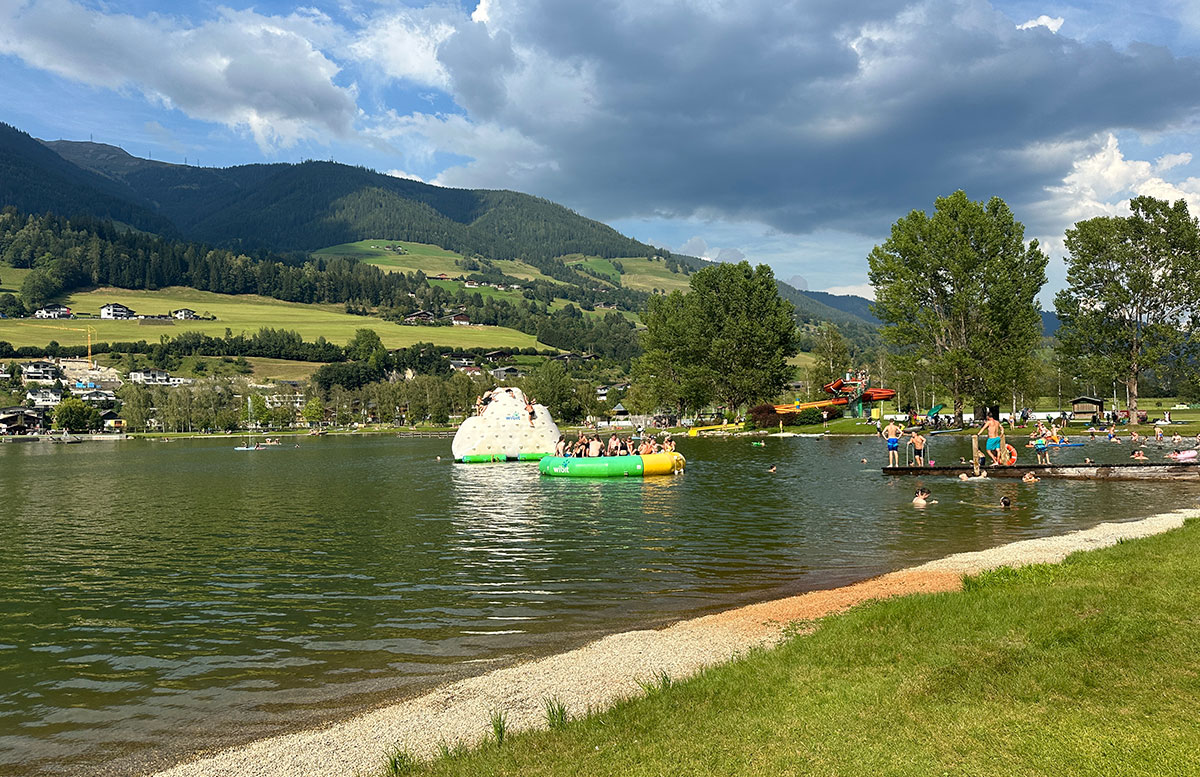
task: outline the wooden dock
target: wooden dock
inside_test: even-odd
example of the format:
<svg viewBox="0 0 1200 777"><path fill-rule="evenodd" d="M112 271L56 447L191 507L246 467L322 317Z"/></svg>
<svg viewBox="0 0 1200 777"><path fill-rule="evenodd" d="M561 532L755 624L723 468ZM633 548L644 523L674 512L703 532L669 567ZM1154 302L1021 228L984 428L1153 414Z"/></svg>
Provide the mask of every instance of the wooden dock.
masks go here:
<svg viewBox="0 0 1200 777"><path fill-rule="evenodd" d="M1167 462L1157 463L1123 462L1111 464L1075 464L992 466L984 468L989 478L1021 479L1028 471L1040 478L1055 478L1089 480L1139 480L1200 481L1200 462ZM908 466L886 467L882 469L883 474L894 476L957 477L964 473L971 477L975 477L975 468L970 464L960 465L925 467Z"/></svg>

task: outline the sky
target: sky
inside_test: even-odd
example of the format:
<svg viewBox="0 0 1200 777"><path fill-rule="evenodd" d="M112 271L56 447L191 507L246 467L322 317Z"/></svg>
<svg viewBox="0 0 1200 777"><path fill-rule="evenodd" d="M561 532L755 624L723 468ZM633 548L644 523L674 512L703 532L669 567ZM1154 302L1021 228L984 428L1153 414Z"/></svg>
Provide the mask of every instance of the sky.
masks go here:
<svg viewBox="0 0 1200 777"><path fill-rule="evenodd" d="M1126 212L1130 196L1184 199L1200 214L1200 164L1192 160L1200 135L1200 4L1192 0L1045 0L588 0L470 0L466 2L209 2L202 0L0 0L0 119L42 139L96 140L157 160L211 166L324 158L445 186L518 190L551 199L647 243L704 258L768 263L779 278L816 290L869 295L866 256L900 217L960 188L977 201L1000 195L1051 256L1044 305L1064 283L1063 232L1080 219Z"/></svg>

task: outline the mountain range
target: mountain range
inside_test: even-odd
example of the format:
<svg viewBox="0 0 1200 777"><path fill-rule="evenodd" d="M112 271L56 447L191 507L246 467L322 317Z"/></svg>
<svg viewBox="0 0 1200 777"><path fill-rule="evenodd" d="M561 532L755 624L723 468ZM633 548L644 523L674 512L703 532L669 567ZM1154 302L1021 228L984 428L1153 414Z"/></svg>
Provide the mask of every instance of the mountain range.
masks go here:
<svg viewBox="0 0 1200 777"><path fill-rule="evenodd" d="M630 239L608 226L542 198L511 191L454 189L381 174L364 168L323 161L244 165L226 168L209 168L142 159L114 146L84 141L39 141L16 128L0 122L0 205L31 213L53 212L70 217L84 215L113 221L141 231L238 250L305 253L329 246L373 237L432 244L467 255L493 259L520 258L559 278L565 268L559 257L576 254L609 258L662 255L674 269L698 269L706 263ZM792 301L802 322L834 321L854 339L870 335L878 324L864 298L798 290L781 281L780 292Z"/></svg>

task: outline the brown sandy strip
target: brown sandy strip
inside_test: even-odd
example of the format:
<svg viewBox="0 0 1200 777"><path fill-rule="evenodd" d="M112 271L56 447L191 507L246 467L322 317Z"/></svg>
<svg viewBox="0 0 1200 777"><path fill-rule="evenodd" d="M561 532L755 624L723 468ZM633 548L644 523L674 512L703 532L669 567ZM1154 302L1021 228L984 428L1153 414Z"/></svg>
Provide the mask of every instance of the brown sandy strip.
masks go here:
<svg viewBox="0 0 1200 777"><path fill-rule="evenodd" d="M1060 562L1068 554L1167 531L1200 514L1188 509L1127 523L1109 523L1065 535L1017 542L980 552L959 554L848 586L770 601L681 622L660 630L638 630L607 636L578 649L448 684L416 698L374 710L326 728L272 737L157 772L155 777L339 777L378 774L385 753L396 745L422 757L435 754L439 744L476 743L489 733L492 712L504 711L509 732L545 726L544 698L553 697L562 702L572 716L600 710L642 691L640 684L663 672L677 680L710 665L725 662L755 647L774 644L788 624L840 612L864 601L911 594L959 590L962 576L998 567Z"/></svg>

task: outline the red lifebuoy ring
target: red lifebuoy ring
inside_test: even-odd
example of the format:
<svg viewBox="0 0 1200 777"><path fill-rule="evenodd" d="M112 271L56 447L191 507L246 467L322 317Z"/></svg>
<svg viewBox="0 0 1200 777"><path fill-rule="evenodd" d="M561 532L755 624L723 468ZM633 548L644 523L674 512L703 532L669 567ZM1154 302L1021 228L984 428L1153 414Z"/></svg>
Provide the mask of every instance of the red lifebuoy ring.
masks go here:
<svg viewBox="0 0 1200 777"><path fill-rule="evenodd" d="M1003 463L1007 466L1014 466L1017 460L1017 450L1010 444L1006 444L1005 449L1008 455L1008 460Z"/></svg>

